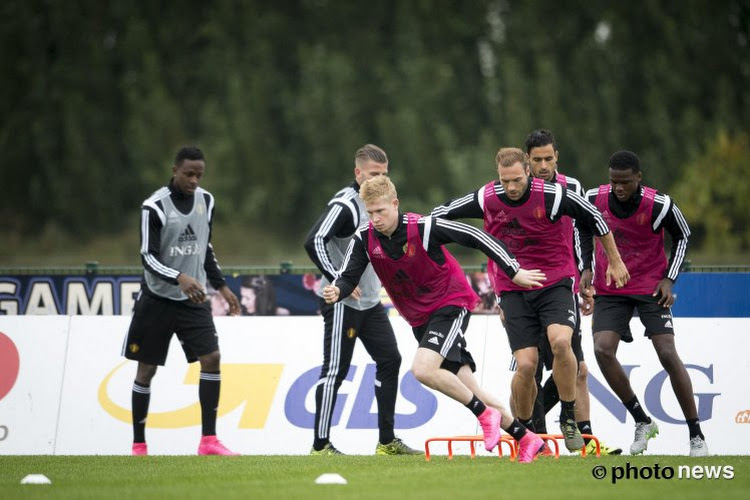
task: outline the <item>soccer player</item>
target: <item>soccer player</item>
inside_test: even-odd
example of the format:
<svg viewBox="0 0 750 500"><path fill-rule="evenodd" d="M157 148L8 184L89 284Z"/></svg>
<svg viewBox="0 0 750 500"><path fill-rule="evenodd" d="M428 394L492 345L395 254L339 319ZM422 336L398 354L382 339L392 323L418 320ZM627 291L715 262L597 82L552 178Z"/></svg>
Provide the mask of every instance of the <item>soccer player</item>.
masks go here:
<svg viewBox="0 0 750 500"><path fill-rule="evenodd" d="M336 304L327 304L321 297L321 313L324 319L323 362L315 397L316 407L312 455L330 455L341 454L330 441L331 419L340 385L348 373L356 341L358 337L376 364L375 396L378 408L379 440L375 450L378 455L409 455L423 453L409 447L394 434L394 419L401 357L390 321L380 298L381 283L369 265L352 296ZM347 248L358 226L368 220L364 205L359 195L360 185L368 179L387 174L389 162L386 153L378 146L367 144L355 152L354 165L354 181L348 186L338 191L328 203L325 210L311 229L305 241L305 250L323 275L317 294L322 297L322 289L337 278Z"/></svg>
<svg viewBox="0 0 750 500"><path fill-rule="evenodd" d="M140 240L141 259L145 270L123 351L125 358L139 361L132 391L133 455L147 455L145 428L150 398L150 385L158 366L165 363L172 334L176 332L189 363L199 361L201 369L198 393L202 416L202 436L198 449L198 455L238 455L225 447L216 437L216 422L221 380L218 338L206 292L206 279L226 301L231 315L239 315L240 307L237 297L227 286L210 242L215 197L198 186L206 170L204 155L200 149L190 146L179 149L172 170L173 176L168 185L159 189L143 202L141 209Z"/></svg>
<svg viewBox="0 0 750 500"><path fill-rule="evenodd" d="M595 293L592 326L596 359L605 379L636 421L634 441L630 449L631 455L642 454L647 448L648 440L654 438L659 432L658 426L645 412L634 392L629 380L616 356L620 341L632 342L633 338L629 324L635 308L661 363L669 376L673 390L685 417L689 433L690 456L707 456L709 452L700 426L690 377L676 350L671 308L675 299L672 289L684 259L690 233L689 228L680 210L670 197L642 184L642 173L638 156L631 151L618 151L611 156L608 163L610 183L588 191L586 196L603 214L614 234L619 249L633 279L623 287L613 288L603 277L609 259L597 243L592 286L591 253L584 255L585 270L582 275L581 293L590 296ZM664 250L664 230L672 237L671 252L668 262Z"/></svg>
<svg viewBox="0 0 750 500"><path fill-rule="evenodd" d="M531 176L553 183L558 183L579 196L584 196L582 184L578 179L560 173L558 169L559 152L552 132L545 129L540 129L530 132L525 141L526 151L529 158ZM534 425L532 431L546 433L545 416L560 399L553 377L548 378L544 386L541 385L543 368L551 369L553 357L547 338L543 336L540 348L540 359L535 377L538 394L534 406L532 421ZM578 363L578 371L576 381L576 391L575 420L581 434L593 434L590 416L590 403L588 381L588 367L584 357L581 343L580 308L576 307L577 322L572 339L572 348ZM582 251L582 243L574 220L565 215L562 223L567 226L566 230L575 261L574 294L579 290L580 274L583 270ZM600 454L605 455L618 455L622 453L622 448L610 448L600 441ZM595 443L590 439L584 439L587 454L595 454ZM588 313L593 304L588 300L582 304ZM590 252L592 240L583 241Z"/></svg>
<svg viewBox="0 0 750 500"><path fill-rule="evenodd" d="M483 431L485 448L490 452L499 443L502 428L520 442L519 462L526 463L532 461L543 447L543 441L535 434L527 430L499 403L481 389L473 375L476 367L464 337L471 311L479 300L455 258L444 248L444 244L453 242L483 251L519 287L541 286L544 275L538 271L521 269L516 261L501 242L478 229L461 223L424 217L413 213L401 213L395 187L387 177L380 176L364 182L359 192L371 221L358 229L345 257L343 272L322 291L326 302L335 303L353 292L366 270L372 267L391 298L395 307L411 326L419 346L411 368L415 378L423 384L448 396L466 406L478 419Z"/></svg>
<svg viewBox="0 0 750 500"><path fill-rule="evenodd" d="M628 273L620 257L609 229L596 208L575 193L558 184L531 177L527 154L516 148L501 148L495 156L499 181L490 182L477 190L434 209L432 215L449 218L483 218L485 230L505 243L513 251L522 267L542 270L548 277L541 290L529 290L512 282L492 261L488 261L488 271L504 316L510 347L517 364L512 384L516 414L523 423L530 425L537 389L535 381L540 338L545 332L554 358L552 368L553 376L559 391L561 405L560 428L569 451L578 451L585 445L575 420L576 379L578 364L571 347L571 340L577 324L577 300L573 291L574 278L577 273L571 251L569 224L561 220L564 216L573 217L580 225L589 226L603 244L610 258L606 279L621 287L628 279Z"/></svg>

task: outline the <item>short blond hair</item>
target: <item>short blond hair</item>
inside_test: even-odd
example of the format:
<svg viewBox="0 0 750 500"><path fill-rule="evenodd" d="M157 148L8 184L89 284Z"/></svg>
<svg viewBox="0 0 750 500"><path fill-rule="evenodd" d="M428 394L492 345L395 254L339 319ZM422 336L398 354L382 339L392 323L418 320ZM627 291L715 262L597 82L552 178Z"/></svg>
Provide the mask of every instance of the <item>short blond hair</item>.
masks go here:
<svg viewBox="0 0 750 500"><path fill-rule="evenodd" d="M497 152L495 160L498 167L510 167L519 161L525 168L528 164L527 155L519 148L506 147L501 149Z"/></svg>
<svg viewBox="0 0 750 500"><path fill-rule="evenodd" d="M385 198L390 201L397 198L397 192L395 186L387 176L383 175L380 175L367 180L360 186L360 196L365 203L372 202L380 198Z"/></svg>

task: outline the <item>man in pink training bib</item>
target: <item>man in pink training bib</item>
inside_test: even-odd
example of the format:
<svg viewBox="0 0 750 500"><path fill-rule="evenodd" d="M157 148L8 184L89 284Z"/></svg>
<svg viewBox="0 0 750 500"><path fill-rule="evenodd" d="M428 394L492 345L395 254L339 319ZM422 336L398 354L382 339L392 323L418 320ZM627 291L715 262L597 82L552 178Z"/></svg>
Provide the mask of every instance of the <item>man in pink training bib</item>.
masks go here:
<svg viewBox="0 0 750 500"><path fill-rule="evenodd" d="M512 386L516 415L522 423L530 425L537 392L535 377L539 357L538 350L541 336L546 334L553 356L552 372L557 385L561 403L560 426L568 451L578 451L585 445L575 420L576 378L578 363L571 347L572 336L577 325L577 299L572 291L577 270L571 250L570 224L563 217L575 219L579 226L590 227L602 243L610 259L606 278L620 287L628 281L628 273L620 257L608 227L595 207L561 185L531 177L527 154L516 148L501 148L495 156L499 180L490 182L475 191L434 209L433 215L450 219L469 217L484 219L484 229L507 245L525 268L543 270L547 279L541 289L528 290L513 282L492 262L488 262L488 273L499 298L511 350L517 363L517 370L512 380Z"/></svg>
<svg viewBox="0 0 750 500"><path fill-rule="evenodd" d="M512 417L502 404L480 388L473 374L476 368L473 358L467 349L465 335L471 311L479 300L454 257L443 246L452 242L481 250L517 285L525 288L540 287L545 277L539 271L521 269L514 257L501 242L481 230L465 224L422 216L412 213L401 213L395 187L387 177L380 176L363 182L359 192L371 221L360 227L355 235L344 260L345 266L338 278L323 290L323 298L331 304L350 295L370 262L396 308L411 326L419 345L412 367L413 374L421 383L465 405L478 419L483 431L485 448L491 451L499 443L502 428L520 442L519 462L530 463L543 448L543 441Z"/></svg>
<svg viewBox="0 0 750 500"><path fill-rule="evenodd" d="M659 433L658 425L644 412L616 355L620 341L633 342L630 323L635 308L662 365L669 375L672 387L685 417L689 433L690 456L707 456L709 452L701 430L690 377L676 350L671 307L675 301L672 289L685 255L690 231L682 213L670 197L641 184L642 175L639 158L631 151L618 151L609 158L610 183L588 191L586 196L602 213L613 233L624 260L632 275L632 280L624 287L612 287L603 277L608 260L602 249L597 244L592 288L591 252L584 256L585 269L581 278L581 294L591 297L595 293L592 329L597 362L607 382L623 403L636 422L635 436L629 452L634 455L644 453L650 440ZM668 263L664 249L664 229L670 234L672 242L671 256ZM591 238L582 232L582 238Z"/></svg>

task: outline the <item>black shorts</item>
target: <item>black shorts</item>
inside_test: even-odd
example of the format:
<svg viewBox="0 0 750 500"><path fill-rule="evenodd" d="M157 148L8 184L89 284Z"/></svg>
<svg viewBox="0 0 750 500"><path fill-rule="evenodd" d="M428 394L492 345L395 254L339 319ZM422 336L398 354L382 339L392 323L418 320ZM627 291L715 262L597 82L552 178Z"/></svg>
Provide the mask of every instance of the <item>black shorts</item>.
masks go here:
<svg viewBox="0 0 750 500"><path fill-rule="evenodd" d="M122 354L127 358L149 364L164 366L166 359L172 334L176 334L181 344L188 362L194 362L199 357L218 350L218 337L208 301L200 305L191 305L168 299L163 299L140 293L134 307L133 315Z"/></svg>
<svg viewBox="0 0 750 500"><path fill-rule="evenodd" d="M567 278L540 290L518 291L501 292L500 303L505 319L505 327L512 353L523 348L539 346L542 335L551 324L560 324L568 326L575 331L579 326L577 298L573 292L573 282L572 278Z"/></svg>
<svg viewBox="0 0 750 500"><path fill-rule="evenodd" d="M671 308L666 308L658 304L659 297L647 295L596 295L592 324L592 330L594 334L601 331L613 331L619 334L623 342L632 342L633 338L630 326L630 322L636 308L641 322L645 328L644 335L649 338L654 335L665 334L674 334L672 313Z"/></svg>
<svg viewBox="0 0 750 500"><path fill-rule="evenodd" d="M413 334L421 347L435 351L445 358L440 367L456 374L462 366L467 365L471 368L472 372L476 372L476 365L471 355L466 348L465 334L471 313L465 308L454 306L447 306L436 310L425 324L413 328Z"/></svg>

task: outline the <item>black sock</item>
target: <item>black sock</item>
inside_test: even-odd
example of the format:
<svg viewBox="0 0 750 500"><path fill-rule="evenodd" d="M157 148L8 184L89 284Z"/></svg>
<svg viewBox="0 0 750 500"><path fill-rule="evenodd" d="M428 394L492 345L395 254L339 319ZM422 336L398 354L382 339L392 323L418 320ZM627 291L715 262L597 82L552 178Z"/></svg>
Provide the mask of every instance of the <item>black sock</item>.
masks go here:
<svg viewBox="0 0 750 500"><path fill-rule="evenodd" d="M638 400L637 396L635 396L629 401L624 403L626 408L637 423L650 423L651 421L650 417L647 416L644 411Z"/></svg>
<svg viewBox="0 0 750 500"><path fill-rule="evenodd" d="M134 443L145 443L145 428L150 398L150 386L145 386L138 383L134 382L132 390L132 421L133 427Z"/></svg>
<svg viewBox="0 0 750 500"><path fill-rule="evenodd" d="M533 418L527 420L517 419L525 428L533 432L536 432L536 429L535 424Z"/></svg>
<svg viewBox="0 0 750 500"><path fill-rule="evenodd" d="M475 395L473 395L471 401L465 405L468 409L470 409L475 416L479 417L487 408L483 402L478 399Z"/></svg>
<svg viewBox="0 0 750 500"><path fill-rule="evenodd" d="M689 428L690 438L699 437L702 439L705 439L700 427L699 418L694 418L692 419L687 419L686 422Z"/></svg>
<svg viewBox="0 0 750 500"><path fill-rule="evenodd" d="M546 415L544 409L545 406L543 389L538 388L537 398L535 400L532 414L532 418L534 427L534 432L543 433L547 434L546 425Z"/></svg>
<svg viewBox="0 0 750 500"><path fill-rule="evenodd" d="M199 399L201 407L202 419L202 435L206 436L211 435L216 435L216 423L221 381L220 372L202 372L200 373L199 388Z"/></svg>
<svg viewBox="0 0 750 500"><path fill-rule="evenodd" d="M329 440L327 439L323 439L315 438L313 444L313 449L317 451L319 451L323 449L329 442Z"/></svg>
<svg viewBox="0 0 750 500"><path fill-rule="evenodd" d="M505 431L509 434L515 439L519 441L527 433L527 428L516 418L514 418L510 425Z"/></svg>
<svg viewBox="0 0 750 500"><path fill-rule="evenodd" d="M560 422L571 421L575 422L575 401L566 401L560 400L561 406Z"/></svg>
<svg viewBox="0 0 750 500"><path fill-rule="evenodd" d="M550 376L545 383L543 387L543 392L544 410L545 414L549 412L560 400L558 390L553 378Z"/></svg>
<svg viewBox="0 0 750 500"><path fill-rule="evenodd" d="M592 430L590 421L580 421L582 422L577 422L577 425L579 430L581 434L592 434ZM586 444L587 444L592 440L589 438L584 438L585 445Z"/></svg>

